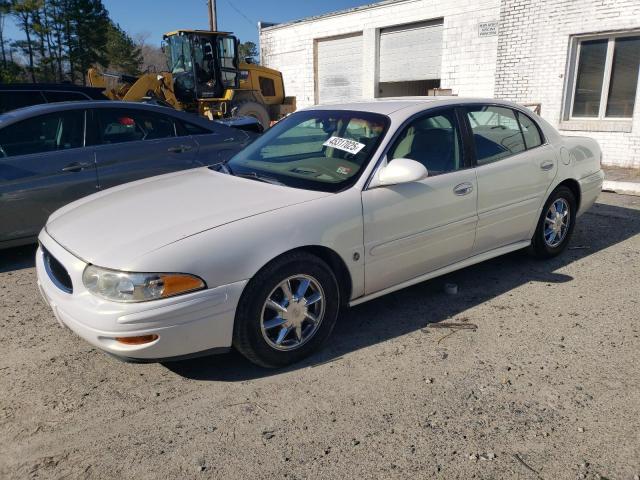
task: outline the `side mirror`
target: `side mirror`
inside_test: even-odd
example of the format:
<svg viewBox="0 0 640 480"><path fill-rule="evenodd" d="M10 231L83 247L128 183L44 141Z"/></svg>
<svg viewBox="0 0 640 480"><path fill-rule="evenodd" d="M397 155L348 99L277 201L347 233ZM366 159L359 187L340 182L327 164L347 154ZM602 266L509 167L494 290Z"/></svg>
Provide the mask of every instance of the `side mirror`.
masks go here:
<svg viewBox="0 0 640 480"><path fill-rule="evenodd" d="M394 185L419 181L428 177L428 172L425 166L417 161L405 158L399 158L393 160L379 172L377 186L381 186Z"/></svg>

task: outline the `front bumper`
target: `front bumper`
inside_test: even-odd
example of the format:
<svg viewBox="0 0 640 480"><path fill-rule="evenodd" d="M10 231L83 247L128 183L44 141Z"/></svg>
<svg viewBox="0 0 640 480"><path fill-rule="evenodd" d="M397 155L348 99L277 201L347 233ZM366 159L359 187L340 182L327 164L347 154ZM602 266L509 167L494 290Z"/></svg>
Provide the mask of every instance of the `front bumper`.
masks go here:
<svg viewBox="0 0 640 480"><path fill-rule="evenodd" d="M38 287L46 303L51 307L58 322L91 344L109 353L124 359L136 361L148 361L169 360L191 356L202 352L210 352L227 349L231 346L234 320L236 307L246 281L238 282L166 299L130 304L107 301L96 297L85 289L82 280L82 274L87 263L68 252L43 230L39 237L40 246L36 254L36 266ZM72 293L67 293L56 285L45 268L42 246L68 271L73 287ZM153 342L140 345L127 345L117 342L114 338L149 335L159 335Z"/></svg>

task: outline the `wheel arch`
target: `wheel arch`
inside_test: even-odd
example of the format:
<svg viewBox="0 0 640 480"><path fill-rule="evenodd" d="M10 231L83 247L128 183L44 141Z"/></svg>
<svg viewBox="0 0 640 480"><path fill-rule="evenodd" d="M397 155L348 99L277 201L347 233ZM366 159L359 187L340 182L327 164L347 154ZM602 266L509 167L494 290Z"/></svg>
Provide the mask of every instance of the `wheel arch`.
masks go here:
<svg viewBox="0 0 640 480"><path fill-rule="evenodd" d="M351 275L344 259L334 250L328 247L319 245L305 245L285 251L274 257L259 268L253 276L256 275L270 264L282 257L295 252L304 252L316 256L325 262L333 272L337 280L340 293L341 306L347 305L351 299L352 289L352 280Z"/></svg>
<svg viewBox="0 0 640 480"><path fill-rule="evenodd" d="M572 178L567 178L558 184L556 188L559 186L565 186L571 190L575 197L576 201L576 212L580 211L581 199L581 190L579 182Z"/></svg>

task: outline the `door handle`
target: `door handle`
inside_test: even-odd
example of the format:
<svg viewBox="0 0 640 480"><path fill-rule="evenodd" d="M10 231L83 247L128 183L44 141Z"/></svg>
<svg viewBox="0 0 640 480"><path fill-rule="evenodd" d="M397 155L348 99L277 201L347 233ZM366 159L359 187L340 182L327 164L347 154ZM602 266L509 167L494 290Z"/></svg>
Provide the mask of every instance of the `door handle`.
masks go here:
<svg viewBox="0 0 640 480"><path fill-rule="evenodd" d="M188 145L181 144L181 145L169 147L167 152L174 153L182 153L186 151L192 150L192 146Z"/></svg>
<svg viewBox="0 0 640 480"><path fill-rule="evenodd" d="M544 161L546 162L542 162L540 165L541 170L546 171L550 170L554 167L554 163L550 161Z"/></svg>
<svg viewBox="0 0 640 480"><path fill-rule="evenodd" d="M473 191L473 186L471 183L465 182L454 187L453 191L456 195L461 196L467 195Z"/></svg>
<svg viewBox="0 0 640 480"><path fill-rule="evenodd" d="M74 162L69 164L62 168L63 173L64 172L79 172L87 168L93 167L92 166L92 164L83 162Z"/></svg>

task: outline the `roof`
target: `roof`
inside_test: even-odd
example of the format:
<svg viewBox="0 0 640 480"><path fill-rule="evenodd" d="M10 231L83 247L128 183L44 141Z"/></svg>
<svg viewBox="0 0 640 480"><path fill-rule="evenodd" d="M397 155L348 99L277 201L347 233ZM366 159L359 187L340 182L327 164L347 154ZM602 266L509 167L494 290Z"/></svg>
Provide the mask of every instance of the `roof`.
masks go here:
<svg viewBox="0 0 640 480"><path fill-rule="evenodd" d="M266 23L270 26L262 27L261 30L271 30L306 22L314 21L334 16L343 15L358 11L382 7L392 4L406 2L415 0L386 0L365 5L336 11L314 16L307 17L283 23L259 22L260 23Z"/></svg>
<svg viewBox="0 0 640 480"><path fill-rule="evenodd" d="M450 96L424 96L422 97L406 97L384 98L362 100L339 104L326 104L313 106L305 108L304 110L345 110L362 111L387 115L391 115L397 112L403 111L402 116L412 114L428 108L451 105L470 104L496 104L518 109L524 111L529 111L526 108L513 102L491 98L481 98Z"/></svg>
<svg viewBox="0 0 640 480"><path fill-rule="evenodd" d="M204 30L182 29L176 29L178 30L171 31L164 34L163 37L175 35L182 33L192 33L212 35L232 35L232 32L216 31Z"/></svg>
<svg viewBox="0 0 640 480"><path fill-rule="evenodd" d="M11 123L30 118L34 116L61 111L90 108L128 108L140 110L146 110L164 113L210 129L210 121L198 115L181 111L168 107L144 103L106 100L82 101L58 102L34 105L6 112L0 115L0 126Z"/></svg>
<svg viewBox="0 0 640 480"><path fill-rule="evenodd" d="M83 92L88 94L99 95L104 89L102 88L78 85L70 83L0 83L0 91L5 91L9 90L14 91L62 91Z"/></svg>

